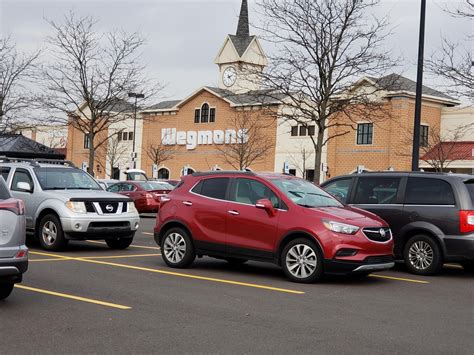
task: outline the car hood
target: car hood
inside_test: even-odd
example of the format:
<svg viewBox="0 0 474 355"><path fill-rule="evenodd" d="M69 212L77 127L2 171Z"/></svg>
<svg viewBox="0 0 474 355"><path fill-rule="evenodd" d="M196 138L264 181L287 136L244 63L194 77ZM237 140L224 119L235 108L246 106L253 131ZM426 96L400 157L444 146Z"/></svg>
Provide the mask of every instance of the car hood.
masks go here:
<svg viewBox="0 0 474 355"><path fill-rule="evenodd" d="M358 209L350 207L322 207L318 208L305 208L306 214L317 215L321 218L328 219L343 223L347 223L355 225L359 227L388 227L387 223L379 217L371 213Z"/></svg>
<svg viewBox="0 0 474 355"><path fill-rule="evenodd" d="M51 194L51 196L66 202L72 199L79 200L83 199L86 200L91 200L89 201L108 199L106 200L112 201L116 199L123 200L125 196L118 194L101 190L48 190L44 192Z"/></svg>

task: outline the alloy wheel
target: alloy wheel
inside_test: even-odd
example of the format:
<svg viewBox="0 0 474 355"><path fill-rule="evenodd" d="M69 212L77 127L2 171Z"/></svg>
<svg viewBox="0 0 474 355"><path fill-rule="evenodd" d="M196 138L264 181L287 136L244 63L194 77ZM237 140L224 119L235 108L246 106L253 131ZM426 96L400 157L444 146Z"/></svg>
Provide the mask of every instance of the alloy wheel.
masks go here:
<svg viewBox="0 0 474 355"><path fill-rule="evenodd" d="M185 255L186 251L186 242L184 238L180 234L176 233L170 233L167 237L164 243L164 252L166 257L170 262L174 263L178 263L182 261Z"/></svg>
<svg viewBox="0 0 474 355"><path fill-rule="evenodd" d="M312 248L307 245L303 244L296 244L287 252L286 257L286 265L288 270L294 277L302 279L311 276L316 270L318 261L317 256L315 252Z"/></svg>
<svg viewBox="0 0 474 355"><path fill-rule="evenodd" d="M49 246L53 245L55 242L57 238L57 228L54 222L50 221L48 221L43 225L42 232L42 238L45 244Z"/></svg>
<svg viewBox="0 0 474 355"><path fill-rule="evenodd" d="M415 242L410 246L408 254L410 264L417 270L424 270L430 267L433 261L434 256L432 247L427 242L419 240Z"/></svg>

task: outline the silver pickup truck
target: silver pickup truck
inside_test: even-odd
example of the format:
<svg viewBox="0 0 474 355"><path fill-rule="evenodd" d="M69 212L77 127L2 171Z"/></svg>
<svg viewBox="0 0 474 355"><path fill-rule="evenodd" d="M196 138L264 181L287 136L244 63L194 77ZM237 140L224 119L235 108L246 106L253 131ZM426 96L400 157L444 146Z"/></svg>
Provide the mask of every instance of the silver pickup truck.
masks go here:
<svg viewBox="0 0 474 355"><path fill-rule="evenodd" d="M23 200L25 206L26 224L27 232L34 235L39 241L42 247L47 250L59 250L65 247L69 240L104 240L111 249L125 249L132 243L135 233L139 226L139 216L133 202L127 197L104 191L90 175L74 166L70 161L16 159L0 157L0 174L6 181L11 193L15 198Z"/></svg>

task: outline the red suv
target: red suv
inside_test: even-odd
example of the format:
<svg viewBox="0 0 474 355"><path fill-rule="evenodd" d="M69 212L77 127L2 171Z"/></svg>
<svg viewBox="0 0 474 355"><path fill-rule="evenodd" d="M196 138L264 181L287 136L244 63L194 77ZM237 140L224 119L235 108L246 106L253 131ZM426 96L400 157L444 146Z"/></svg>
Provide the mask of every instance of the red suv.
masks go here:
<svg viewBox="0 0 474 355"><path fill-rule="evenodd" d="M184 177L177 187L162 200L154 231L155 240L162 249L162 256L168 267L183 268L190 266L196 257L205 255L225 259L231 263L240 264L248 260L269 261L281 266L289 279L296 282L310 283L318 280L326 273L346 274L351 273L367 274L393 267L393 242L391 232L386 222L370 212L346 206L316 186L302 179L282 174L257 174L250 172L218 172L197 173Z"/></svg>

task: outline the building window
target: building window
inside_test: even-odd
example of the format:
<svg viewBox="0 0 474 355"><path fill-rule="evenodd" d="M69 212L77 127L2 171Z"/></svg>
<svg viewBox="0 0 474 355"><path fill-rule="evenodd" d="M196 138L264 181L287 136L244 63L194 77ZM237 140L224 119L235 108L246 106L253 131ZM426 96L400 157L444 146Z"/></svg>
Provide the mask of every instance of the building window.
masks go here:
<svg viewBox="0 0 474 355"><path fill-rule="evenodd" d="M367 145L372 144L373 136L373 124L371 123L360 123L362 124L357 124L357 144L360 145Z"/></svg>
<svg viewBox="0 0 474 355"><path fill-rule="evenodd" d="M296 169L289 169L289 174L295 176L296 176Z"/></svg>
<svg viewBox="0 0 474 355"><path fill-rule="evenodd" d="M209 105L206 103L204 103L201 108L201 123L207 123L209 120Z"/></svg>
<svg viewBox="0 0 474 355"><path fill-rule="evenodd" d="M209 122L215 122L215 108L210 108L210 111Z"/></svg>
<svg viewBox="0 0 474 355"><path fill-rule="evenodd" d="M128 140L132 141L133 139L133 132L128 132Z"/></svg>
<svg viewBox="0 0 474 355"><path fill-rule="evenodd" d="M308 135L310 136L314 136L315 134L315 126L313 125L309 126L308 127Z"/></svg>
<svg viewBox="0 0 474 355"><path fill-rule="evenodd" d="M425 147L427 147L429 143L429 126L425 125L421 125L420 130L420 146Z"/></svg>
<svg viewBox="0 0 474 355"><path fill-rule="evenodd" d="M120 131L117 135L117 139L119 143L120 142L122 141L122 134Z"/></svg>
<svg viewBox="0 0 474 355"><path fill-rule="evenodd" d="M91 147L91 142L90 138L89 133L85 133L87 134L84 134L84 149L90 149Z"/></svg>
<svg viewBox="0 0 474 355"><path fill-rule="evenodd" d="M127 141L128 139L128 133L126 132L122 132L122 139L123 141Z"/></svg>
<svg viewBox="0 0 474 355"><path fill-rule="evenodd" d="M314 125L306 126L300 125L298 126L292 126L291 129L291 136L295 137L298 136L314 136L315 132L315 127Z"/></svg>
<svg viewBox="0 0 474 355"><path fill-rule="evenodd" d="M199 123L200 121L200 109L195 109L194 122L195 123Z"/></svg>
<svg viewBox="0 0 474 355"><path fill-rule="evenodd" d="M291 129L291 136L298 136L298 126L292 126Z"/></svg>
<svg viewBox="0 0 474 355"><path fill-rule="evenodd" d="M299 136L306 136L307 134L307 128L304 126L300 126L299 129Z"/></svg>

